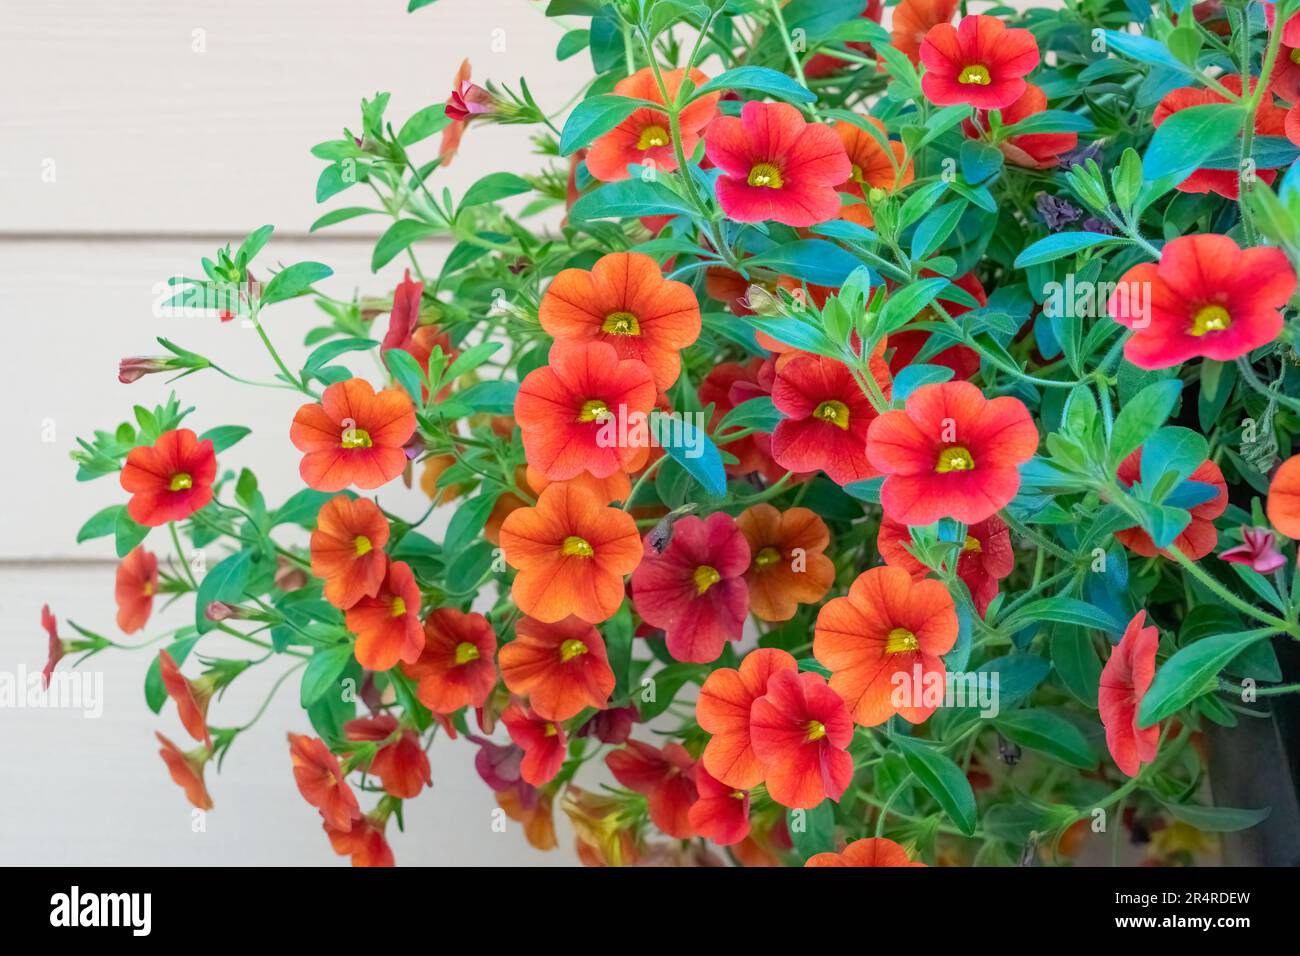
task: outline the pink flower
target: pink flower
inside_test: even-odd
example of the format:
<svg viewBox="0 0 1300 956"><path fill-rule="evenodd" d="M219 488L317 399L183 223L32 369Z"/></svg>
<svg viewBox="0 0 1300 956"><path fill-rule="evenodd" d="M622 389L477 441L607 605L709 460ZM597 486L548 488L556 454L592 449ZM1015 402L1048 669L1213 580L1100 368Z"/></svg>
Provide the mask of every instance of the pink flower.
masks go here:
<svg viewBox="0 0 1300 956"><path fill-rule="evenodd" d="M1286 564L1286 558L1277 550L1274 533L1264 528L1254 528L1242 525L1243 544L1227 549L1218 556L1226 562L1245 565L1262 574L1268 574Z"/></svg>

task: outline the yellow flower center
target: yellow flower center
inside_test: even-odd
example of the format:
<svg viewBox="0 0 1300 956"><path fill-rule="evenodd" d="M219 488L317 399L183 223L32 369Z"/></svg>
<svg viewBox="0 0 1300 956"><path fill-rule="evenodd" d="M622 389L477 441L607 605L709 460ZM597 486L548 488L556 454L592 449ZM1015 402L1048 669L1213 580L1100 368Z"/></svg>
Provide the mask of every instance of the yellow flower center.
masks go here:
<svg viewBox="0 0 1300 956"><path fill-rule="evenodd" d="M565 556L574 556L578 557L589 558L594 555L594 551L589 542L578 536L570 535L564 541L560 552Z"/></svg>
<svg viewBox="0 0 1300 956"><path fill-rule="evenodd" d="M368 537L359 534L355 539L354 543L355 547L355 557L361 557L371 552L373 548L372 544Z"/></svg>
<svg viewBox="0 0 1300 956"><path fill-rule="evenodd" d="M1300 65L1300 48L1294 48L1289 51L1289 58L1292 63Z"/></svg>
<svg viewBox="0 0 1300 956"><path fill-rule="evenodd" d="M892 654L918 651L919 643L913 632L901 627L890 631L887 637L886 646L886 652Z"/></svg>
<svg viewBox="0 0 1300 956"><path fill-rule="evenodd" d="M647 126L642 131L637 143L637 148L642 151L667 145L670 141L670 134L661 126Z"/></svg>
<svg viewBox="0 0 1300 956"><path fill-rule="evenodd" d="M777 189L782 188L784 184L780 170L774 165L770 163L759 163L752 167L747 180L749 185Z"/></svg>
<svg viewBox="0 0 1300 956"><path fill-rule="evenodd" d="M989 72L986 66L979 64L973 64L965 67L960 73L958 77L958 82L969 85L971 84L984 86L989 85L991 81Z"/></svg>
<svg viewBox="0 0 1300 956"><path fill-rule="evenodd" d="M192 488L192 477L187 473L177 473L172 476L169 483L170 490L174 492L178 491L187 490Z"/></svg>
<svg viewBox="0 0 1300 956"><path fill-rule="evenodd" d="M813 417L819 420L828 422L843 430L847 430L849 426L849 410L846 404L837 400L826 400L819 404L814 411Z"/></svg>
<svg viewBox="0 0 1300 956"><path fill-rule="evenodd" d="M854 163L851 167L851 181L862 185L866 183L861 165Z"/></svg>
<svg viewBox="0 0 1300 956"><path fill-rule="evenodd" d="M608 334L626 336L640 335L640 329L638 319L634 314L624 311L618 311L608 315L602 325L602 331Z"/></svg>
<svg viewBox="0 0 1300 956"><path fill-rule="evenodd" d="M567 663L576 657L588 653L588 648L586 644L580 640L571 638L564 641L560 648L561 662Z"/></svg>
<svg viewBox="0 0 1300 956"><path fill-rule="evenodd" d="M372 439L366 430L357 428L349 428L342 433L340 443L341 447L350 449L361 448L369 448L373 446Z"/></svg>
<svg viewBox="0 0 1300 956"><path fill-rule="evenodd" d="M699 594L703 594L712 586L721 580L721 575L714 567L706 565L701 565L696 568L693 573L693 578Z"/></svg>
<svg viewBox="0 0 1300 956"><path fill-rule="evenodd" d="M766 567L775 564L781 560L781 555L778 549L772 546L768 546L761 549L755 557L754 562L757 567Z"/></svg>
<svg viewBox="0 0 1300 956"><path fill-rule="evenodd" d="M1211 332L1224 331L1232 324L1230 315L1222 305L1210 304L1204 306L1196 312L1193 318L1190 334L1199 337Z"/></svg>
<svg viewBox="0 0 1300 956"><path fill-rule="evenodd" d="M150 581L146 581L143 586L142 591L143 595L147 597L153 596L154 592L154 584Z"/></svg>
<svg viewBox="0 0 1300 956"><path fill-rule="evenodd" d="M974 536L968 535L963 545L963 551L969 552L980 553L982 550L980 543Z"/></svg>
<svg viewBox="0 0 1300 956"><path fill-rule="evenodd" d="M391 606L391 613L394 618L404 616L407 610L404 598L397 596L392 599Z"/></svg>
<svg viewBox="0 0 1300 956"><path fill-rule="evenodd" d="M955 471L972 471L975 466L972 455L964 446L951 446L940 452L935 468L936 473L947 473Z"/></svg>
<svg viewBox="0 0 1300 956"><path fill-rule="evenodd" d="M746 792L742 790L736 789L731 792L730 795L733 799L744 800L747 796Z"/></svg>
<svg viewBox="0 0 1300 956"><path fill-rule="evenodd" d="M597 399L591 399L584 403L579 414L579 421L586 423L605 420L611 414L607 405L604 401Z"/></svg>
<svg viewBox="0 0 1300 956"><path fill-rule="evenodd" d="M815 720L810 720L807 725L807 735L806 740L810 742L821 739L826 736L826 729L823 723Z"/></svg>
<svg viewBox="0 0 1300 956"><path fill-rule="evenodd" d="M548 722L545 726L543 732L544 736L549 737L555 736L558 732L557 726L553 723Z"/></svg>
<svg viewBox="0 0 1300 956"><path fill-rule="evenodd" d="M469 642L460 642L455 649L455 665L461 666L480 659L480 654L477 646Z"/></svg>

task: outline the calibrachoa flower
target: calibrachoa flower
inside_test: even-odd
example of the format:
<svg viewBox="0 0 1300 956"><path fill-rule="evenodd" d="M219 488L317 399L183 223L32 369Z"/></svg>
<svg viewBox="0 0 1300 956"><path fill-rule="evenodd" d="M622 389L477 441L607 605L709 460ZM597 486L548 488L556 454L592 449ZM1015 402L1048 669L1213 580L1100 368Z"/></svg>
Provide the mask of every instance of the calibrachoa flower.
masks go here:
<svg viewBox="0 0 1300 956"><path fill-rule="evenodd" d="M1226 484L1220 468L1211 460L1206 460L1188 476L1187 480L1211 486L1212 497L1188 509L1192 520L1173 542L1173 546L1193 560L1199 560L1213 551L1217 544L1218 534L1214 521L1227 509L1228 497ZM1166 549L1157 549L1151 535L1140 527L1115 531L1115 538L1135 554L1149 558L1159 554L1169 557ZM1118 467L1116 477L1123 486L1128 487L1140 480L1142 452L1140 448L1124 459Z"/></svg>
<svg viewBox="0 0 1300 956"><path fill-rule="evenodd" d="M640 360L650 369L657 390L667 390L677 379L680 367L680 350L694 343L701 333L700 307L690 286L664 278L658 265L650 256L640 253L610 253L596 262L590 272L576 268L565 269L555 276L542 299L539 316L542 327L560 343L573 345L597 340L613 346L619 358Z"/></svg>
<svg viewBox="0 0 1300 956"><path fill-rule="evenodd" d="M844 701L856 722L864 726L878 726L896 713L911 723L922 723L935 711L935 704L927 704L925 691L933 685L943 690L946 672L942 656L954 647L959 628L953 599L940 581L930 579L914 582L908 572L893 566L870 568L856 578L847 595L828 602L817 617L812 653L832 674L829 685ZM906 676L903 686L905 703L895 703L896 675Z"/></svg>
<svg viewBox="0 0 1300 956"><path fill-rule="evenodd" d="M751 827L749 818L750 802L749 792L724 785L715 778L701 765L694 767L694 780L699 798L691 805L688 814L689 827L696 833L722 846L727 846L738 843L750 835Z"/></svg>
<svg viewBox="0 0 1300 956"><path fill-rule="evenodd" d="M1002 519L995 515L983 521L969 526L957 563L957 575L966 584L978 613L983 617L990 603L998 594L998 583L1014 569L1014 556L1009 529ZM907 526L883 516L877 538L877 547L886 564L907 570L914 581L920 581L931 573L908 549L912 539Z"/></svg>
<svg viewBox="0 0 1300 956"><path fill-rule="evenodd" d="M562 484L550 485L540 494L536 506L515 510L503 522L499 536L505 561L517 570L511 593L516 604L523 613L545 623L554 623L572 615L590 623L604 621L615 613L624 599L624 578L641 563L642 547L633 517L620 509L602 506L589 492Z"/></svg>
<svg viewBox="0 0 1300 956"><path fill-rule="evenodd" d="M206 745L187 752L179 749L171 740L160 733L154 732L161 746L159 752L173 781L184 790L187 798L194 807L205 811L212 810L214 805L204 783L204 767L212 755L212 750Z"/></svg>
<svg viewBox="0 0 1300 956"><path fill-rule="evenodd" d="M416 419L410 398L401 389L389 388L376 393L370 383L362 379L352 378L326 387L320 403L304 404L295 415L290 432L291 441L304 456L300 464L300 476L308 486L320 491L340 491L353 484L364 489L378 488L400 475L407 465L407 458L403 447L415 431Z"/></svg>
<svg viewBox="0 0 1300 956"><path fill-rule="evenodd" d="M469 121L473 116L487 114L491 108L491 97L488 91L470 82L471 66L469 59L464 59L459 67L452 83L452 91L444 111L450 122L442 131L439 157L442 166L447 167L452 164Z"/></svg>
<svg viewBox="0 0 1300 956"><path fill-rule="evenodd" d="M705 136L707 158L724 173L716 182L717 198L726 216L741 222L774 221L797 227L810 226L836 217L841 205L836 187L850 179L852 167L841 141L830 127L806 122L796 108L788 104L747 101L738 117L720 116L710 124Z"/></svg>
<svg viewBox="0 0 1300 956"><path fill-rule="evenodd" d="M1254 528L1243 525L1241 529L1243 544L1222 551L1219 555L1220 559L1226 562L1244 565L1261 574L1269 574L1286 565L1287 561L1284 555L1277 549L1274 533L1263 528Z"/></svg>
<svg viewBox="0 0 1300 956"><path fill-rule="evenodd" d="M704 519L691 515L674 523L670 542L661 554L647 535L643 560L633 573L631 583L633 606L646 622L665 631L668 651L677 661L710 662L718 658L727 641L739 640L748 604L748 590L743 577L750 563L749 546L734 519L720 511Z"/></svg>
<svg viewBox="0 0 1300 956"><path fill-rule="evenodd" d="M1280 465L1269 484L1266 506L1266 511L1269 521L1278 532L1291 539L1300 539L1300 454L1289 458Z"/></svg>
<svg viewBox="0 0 1300 956"><path fill-rule="evenodd" d="M624 747L610 752L606 757L606 764L619 783L646 796L651 821L665 834L676 839L690 839L696 835L689 818L689 812L697 797L693 762L685 749L678 743L668 743L661 750L640 741L629 740Z"/></svg>
<svg viewBox="0 0 1300 956"><path fill-rule="evenodd" d="M774 648L761 648L750 652L742 659L739 669L719 668L711 672L701 688L696 705L696 719L702 729L712 735L701 756L701 762L711 775L724 784L739 790L748 791L763 781L763 768L753 750L750 737L750 715L754 701L765 694L769 679L780 670L797 671L797 661L787 652Z"/></svg>
<svg viewBox="0 0 1300 956"><path fill-rule="evenodd" d="M372 718L360 718L349 721L344 725L344 735L350 741L374 742L384 744L378 748L369 764L369 771L377 776L386 792L397 798L415 798L424 786L433 786L429 759L414 729L401 726L396 718L385 713Z"/></svg>
<svg viewBox="0 0 1300 956"><path fill-rule="evenodd" d="M128 454L120 478L121 487L132 494L127 506L129 516L140 524L152 527L183 519L206 506L213 498L212 485L216 475L216 461L212 440L200 440L193 431L183 428L162 433L153 445L133 448Z"/></svg>
<svg viewBox="0 0 1300 956"><path fill-rule="evenodd" d="M863 201L854 203L842 203L840 217L869 227L875 222L870 207L885 195L897 191L914 181L914 163L908 158L905 146L900 141L890 141L887 149L882 140L888 141L888 135L884 123L876 117L865 116L860 121L876 129L874 134L855 123L842 120L836 123L835 130L845 149L851 164L850 178L839 186L839 191Z"/></svg>
<svg viewBox="0 0 1300 956"><path fill-rule="evenodd" d="M770 677L764 695L755 700L751 708L750 735L754 753L763 768L765 782L770 796L784 807L811 809L827 798L838 801L853 776L853 760L846 750L853 736L853 723L842 699L819 674L780 670Z"/></svg>
<svg viewBox="0 0 1300 956"><path fill-rule="evenodd" d="M945 516L969 524L983 521L1010 502L1020 486L1019 466L1033 456L1038 444L1038 432L1023 402L1011 397L985 398L977 387L964 381L921 386L908 397L904 410L888 410L869 425L866 452L872 466L886 476L881 492L881 503L888 517L905 524L930 524Z"/></svg>
<svg viewBox="0 0 1300 956"><path fill-rule="evenodd" d="M497 803L510 819L522 824L527 842L535 849L543 851L554 849L557 845L553 812L553 794L542 791L520 780L515 785L495 793Z"/></svg>
<svg viewBox="0 0 1300 956"><path fill-rule="evenodd" d="M924 867L924 863L911 861L906 851L894 841L884 838L867 838L852 842L840 853L826 852L813 855L805 863L805 867Z"/></svg>
<svg viewBox="0 0 1300 956"><path fill-rule="evenodd" d="M677 170L677 161L667 112L641 106L612 130L595 139L586 157L587 168L593 177L606 182L629 178L628 165L637 164L664 171ZM716 115L720 93L710 93L693 100L679 115L682 152L688 159L695 151L702 131ZM614 95L663 104L665 100L652 68L645 67L615 84ZM663 81L670 100L675 100L686 74L685 69L663 71ZM709 80L701 70L691 70L690 80L698 90Z"/></svg>
<svg viewBox="0 0 1300 956"><path fill-rule="evenodd" d="M1012 105L1025 91L1027 84L1023 78L1038 66L1040 57L1037 43L1030 31L1020 28L1009 28L999 19L989 16L965 16L956 27L944 22L930 28L921 44L919 58L926 68L921 79L924 95L937 106L967 104L983 110L1004 109Z"/></svg>
<svg viewBox="0 0 1300 956"><path fill-rule="evenodd" d="M385 579L388 561L384 549L389 539L390 528L381 510L370 500L339 495L325 503L318 513L317 526L311 535L310 546L312 573L324 580L324 597L334 606L345 610L355 605L364 597L374 597Z"/></svg>
<svg viewBox="0 0 1300 956"><path fill-rule="evenodd" d="M1283 31L1273 69L1269 79L1269 91L1291 104L1300 103L1300 16L1292 16L1282 27ZM1265 13L1270 32L1276 30L1276 10L1272 4L1265 4Z"/></svg>
<svg viewBox="0 0 1300 956"><path fill-rule="evenodd" d="M901 0L892 13L892 44L894 48L905 54L914 65L919 63L921 46L928 32L936 25L950 23L959 6L959 0Z"/></svg>
<svg viewBox="0 0 1300 956"><path fill-rule="evenodd" d="M700 403L705 406L712 404L714 409L709 428L712 434L726 415L738 405L753 398L770 395L775 375L775 366L771 360L755 356L747 364L721 363L712 369L700 384L698 391ZM770 435L756 432L727 442L725 446L727 452L738 460L723 464L727 474L738 476L758 472L773 480L782 472L772 460L770 452Z"/></svg>
<svg viewBox="0 0 1300 956"><path fill-rule="evenodd" d="M800 507L791 508L783 512L767 503L760 503L747 509L738 516L737 523L750 546L751 564L744 577L749 590L750 611L762 621L785 621L793 617L799 605L816 603L826 595L834 581L835 571L833 560L824 553L830 542L829 532L824 521L812 510Z"/></svg>
<svg viewBox="0 0 1300 956"><path fill-rule="evenodd" d="M324 821L323 827L336 854L350 857L352 867L391 867L396 863L385 835L386 817L378 819L373 815L367 815L356 819L349 828L337 828L328 820Z"/></svg>
<svg viewBox="0 0 1300 956"><path fill-rule="evenodd" d="M47 660L42 671L42 685L48 691L53 670L65 654L64 642L59 637L57 629L57 619L50 609L48 605L43 605L41 615L41 624L47 633L48 645Z"/></svg>
<svg viewBox="0 0 1300 956"><path fill-rule="evenodd" d="M650 367L636 359L619 359L617 349L602 340L573 345L557 344L550 353L550 364L528 374L520 385L514 406L528 462L550 480L567 480L586 472L602 479L618 471L639 471L648 457L648 436L640 436L634 416L648 416L658 394Z"/></svg>
<svg viewBox="0 0 1300 956"><path fill-rule="evenodd" d="M381 352L402 347L410 338L417 328L424 286L423 282L411 280L409 268L405 273L403 281L398 284L393 294L393 301L388 329L381 343Z"/></svg>
<svg viewBox="0 0 1300 956"><path fill-rule="evenodd" d="M1026 168L1051 169L1060 165L1062 155L1076 148L1079 134L1072 132L1015 134L998 145L1008 163ZM1031 116L1045 111L1048 105L1046 94L1038 85L1028 83L1024 92L1013 102L1000 111L1002 127L1010 127ZM963 120L963 129L968 138L980 138L980 131L991 128L987 110L979 110L975 121Z"/></svg>
<svg viewBox="0 0 1300 956"><path fill-rule="evenodd" d="M449 714L466 706L479 707L486 701L496 682L496 668L493 660L497 646L496 634L487 619L479 613L465 613L453 608L435 608L428 613L423 624L423 648L416 659L403 662L402 671L417 683L417 695L423 704L436 713Z"/></svg>
<svg viewBox="0 0 1300 956"><path fill-rule="evenodd" d="M361 816L357 799L346 779L335 756L321 739L290 733L288 737L295 781L304 799L319 811L327 826L346 833Z"/></svg>
<svg viewBox="0 0 1300 956"><path fill-rule="evenodd" d="M1164 369L1198 357L1228 362L1276 339L1283 326L1282 309L1296 289L1296 274L1282 251L1272 247L1241 249L1230 237L1211 234L1176 237L1163 247L1159 263L1141 263L1126 271L1108 300L1108 313L1118 322L1134 331L1124 345L1125 358L1142 369Z"/></svg>
<svg viewBox="0 0 1300 956"><path fill-rule="evenodd" d="M515 639L501 647L499 662L502 679L512 693L527 696L532 710L544 719L563 721L573 717L587 707L604 708L615 686L615 677L609 665L604 641L593 626L575 617L548 624L525 617L517 623Z"/></svg>
<svg viewBox="0 0 1300 956"><path fill-rule="evenodd" d="M180 671L178 664L166 650L161 650L159 654L160 676L168 695L176 704L181 722L191 737L210 746L211 740L207 725L207 711L212 697L216 689L215 682L208 676L195 681L188 680Z"/></svg>
<svg viewBox="0 0 1300 956"><path fill-rule="evenodd" d="M1155 760L1160 734L1160 724L1142 728L1138 724L1138 709L1154 678L1159 636L1157 628L1146 625L1145 611L1139 611L1128 624L1120 643L1113 649L1101 672L1099 695L1099 711L1106 733L1107 746L1117 766L1130 777L1136 776L1142 765Z"/></svg>
<svg viewBox="0 0 1300 956"><path fill-rule="evenodd" d="M541 718L517 703L512 703L500 716L512 741L524 750L524 755L520 768L522 779L528 783L539 787L548 782L558 773L566 754L567 738L563 729L558 723Z"/></svg>
<svg viewBox="0 0 1300 956"><path fill-rule="evenodd" d="M345 612L347 629L356 635L355 656L360 664L370 670L383 671L390 669L400 660L409 664L417 660L424 646L425 634L419 622L420 590L409 566L405 562L391 561L387 566L385 578L374 595L362 597Z"/></svg>
<svg viewBox="0 0 1300 956"><path fill-rule="evenodd" d="M939 321L933 306L927 306L902 330L890 334L888 344L893 352L889 362L890 373L896 376L916 359L929 340L931 332L909 327L915 323ZM969 379L980 370L980 355L975 350L963 345L951 345L924 360L926 364L938 365L953 369L956 379ZM988 299L983 285L973 272L951 279L953 285L972 295L979 307L987 306ZM956 317L970 311L972 306L950 300L941 295L935 301L949 316ZM925 269L920 276L928 277L933 274Z"/></svg>
<svg viewBox="0 0 1300 956"><path fill-rule="evenodd" d="M158 569L156 556L138 545L119 564L116 572L115 597L118 606L117 619L118 628L128 635L142 629L151 615L153 600L158 588Z"/></svg>
<svg viewBox="0 0 1300 956"><path fill-rule="evenodd" d="M798 354L778 366L772 396L776 408L786 416L773 431L771 446L774 459L782 468L798 472L823 470L835 484L843 485L873 477L878 474L867 458L867 431L877 416L876 409L848 365L820 355ZM884 360L874 354L870 361L870 373L886 399L890 390L890 377Z"/></svg>
<svg viewBox="0 0 1300 956"><path fill-rule="evenodd" d="M1239 173L1234 163L1233 168L1223 169L1199 168L1175 187L1180 191L1192 193L1213 193L1235 201L1239 188ZM1181 87L1168 92L1157 106L1151 121L1157 129L1174 113L1191 107L1226 103L1227 99L1212 89L1198 87ZM1275 105L1266 94L1259 104L1255 116L1254 130L1257 136L1286 136L1286 111ZM1242 91L1242 79L1237 74L1220 77L1220 83L1231 92L1240 95ZM1271 184L1277 174L1273 169L1257 168L1254 174L1262 183Z"/></svg>

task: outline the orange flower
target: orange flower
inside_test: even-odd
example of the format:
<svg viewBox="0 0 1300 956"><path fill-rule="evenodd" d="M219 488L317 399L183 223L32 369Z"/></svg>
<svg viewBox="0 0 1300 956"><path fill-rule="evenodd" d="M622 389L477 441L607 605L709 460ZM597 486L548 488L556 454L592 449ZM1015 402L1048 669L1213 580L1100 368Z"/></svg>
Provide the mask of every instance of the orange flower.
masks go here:
<svg viewBox="0 0 1300 956"><path fill-rule="evenodd" d="M115 586L115 597L118 608L117 619L118 627L126 634L134 633L144 627L151 614L154 596L158 587L157 557L140 546L136 546L117 567Z"/></svg>
<svg viewBox="0 0 1300 956"><path fill-rule="evenodd" d="M522 612L544 623L554 623L573 615L591 624L606 620L617 611L624 598L624 577L638 567L643 553L634 518L619 509L604 507L585 490L558 484L545 488L534 507L518 509L506 518L499 537L506 561L518 571L511 590L515 603Z"/></svg>
<svg viewBox="0 0 1300 956"><path fill-rule="evenodd" d="M841 193L847 193L864 201L855 203L842 203L839 217L870 227L874 222L871 206L872 201L879 201L870 194L883 198L883 194L895 192L914 181L914 165L910 160L905 162L907 150L900 141L889 141L889 152L881 141L889 138L884 123L875 117L867 116L861 119L879 131L877 136L853 123L841 120L835 124L835 129L853 165L850 178L838 187Z"/></svg>
<svg viewBox="0 0 1300 956"><path fill-rule="evenodd" d="M748 508L737 518L737 522L750 547L751 565L745 576L749 589L750 611L762 621L786 621L793 617L799 604L816 603L824 597L834 581L835 569L833 561L823 553L829 543L829 531L821 518L808 508L797 507L781 512L770 504L762 503Z"/></svg>
<svg viewBox="0 0 1300 956"><path fill-rule="evenodd" d="M174 782L184 789L187 798L195 808L207 811L213 809L213 803L204 783L204 769L206 762L212 757L212 750L206 745L188 752L181 751L172 741L160 733L154 732L162 747L159 752Z"/></svg>
<svg viewBox="0 0 1300 956"><path fill-rule="evenodd" d="M524 781L535 786L542 786L556 776L564 760L567 746L567 738L562 727L557 723L543 719L516 703L512 703L501 716L511 740L525 751L520 767L520 772Z"/></svg>
<svg viewBox="0 0 1300 956"><path fill-rule="evenodd" d="M321 739L289 733L288 737L295 781L304 799L319 810L327 826L339 831L348 832L361 817L357 800L340 767L337 759Z"/></svg>
<svg viewBox="0 0 1300 956"><path fill-rule="evenodd" d="M844 700L857 724L876 727L896 713L913 724L926 720L937 708L924 705L922 691L936 680L941 688L947 678L942 656L955 645L959 626L954 603L945 586L937 580L912 581L911 575L901 567L883 566L864 571L854 582L847 596L833 599L822 608L817 618L813 646L813 656L833 673L829 684ZM905 675L911 687L904 703L895 704L896 675Z"/></svg>
<svg viewBox="0 0 1300 956"><path fill-rule="evenodd" d="M564 484L581 488L596 497L600 504L626 501L631 489L631 480L627 472L617 471L605 478L597 478L586 471L571 479L567 479ZM529 464L526 469L526 483L522 487L526 490L531 490L540 495L553 481Z"/></svg>
<svg viewBox="0 0 1300 956"><path fill-rule="evenodd" d="M396 717L386 714L371 718L360 718L349 721L344 725L344 734L349 741L382 742L369 765L369 771L378 777L385 791L397 798L415 798L424 786L432 786L431 770L428 757L414 728L400 726Z"/></svg>
<svg viewBox="0 0 1300 956"><path fill-rule="evenodd" d="M566 480L587 472L600 479L618 471L638 471L648 458L648 443L619 440L622 436L637 437L636 418L649 415L656 399L656 389L650 368L636 359L619 359L615 347L599 340L580 345L557 344L550 352L550 365L529 372L521 384L514 405L528 462L551 480Z"/></svg>
<svg viewBox="0 0 1300 956"><path fill-rule="evenodd" d="M590 272L576 268L565 269L555 276L542 299L539 312L541 326L563 345L600 341L613 346L619 358L640 360L649 367L658 390L667 390L676 380L680 370L680 350L697 341L701 327L699 303L689 285L664 278L657 262L644 253L610 253L597 260Z"/></svg>
<svg viewBox="0 0 1300 956"><path fill-rule="evenodd" d="M868 838L856 840L839 853L825 852L813 855L804 863L805 867L925 867L924 863L911 861L903 847L891 840L884 838Z"/></svg>
<svg viewBox="0 0 1300 956"><path fill-rule="evenodd" d="M133 494L127 506L129 516L142 525L154 527L185 518L206 506L213 497L212 486L216 473L216 460L212 441L200 441L189 428L163 432L152 446L138 446L129 452L120 476L121 488Z"/></svg>
<svg viewBox="0 0 1300 956"><path fill-rule="evenodd" d="M377 671L387 671L401 660L410 664L417 660L425 644L425 635L419 620L421 593L409 566L405 562L391 561L388 565L384 580L374 595L363 597L345 612L345 620L348 630L357 635L355 650L356 659L365 668Z"/></svg>
<svg viewBox="0 0 1300 956"><path fill-rule="evenodd" d="M466 489L459 485L452 485L440 482L440 476L458 461L454 454L432 455L425 460L425 466L420 479L420 487L428 497L438 505L447 504L463 494Z"/></svg>
<svg viewBox="0 0 1300 956"><path fill-rule="evenodd" d="M587 707L604 709L615 686L615 677L609 665L604 641L593 626L571 615L561 622L548 624L525 617L516 625L516 638L501 648L499 660L502 678L512 693L528 696L530 705L539 716L554 721L568 720Z"/></svg>
<svg viewBox="0 0 1300 956"><path fill-rule="evenodd" d="M700 690L696 705L696 719L702 729L712 735L701 756L701 764L720 783L747 792L763 780L763 769L752 749L750 738L750 713L754 701L765 694L768 683L773 674L784 670L797 671L797 662L788 652L774 648L764 648L752 651L742 659L739 669L719 668L710 673Z"/></svg>
<svg viewBox="0 0 1300 956"><path fill-rule="evenodd" d="M314 574L324 580L324 597L334 606L344 610L349 609L364 597L374 597L383 583L387 569L387 557L383 550L389 539L390 528L380 509L370 500L339 495L325 503L319 511L317 525L310 538L311 567Z"/></svg>
<svg viewBox="0 0 1300 956"><path fill-rule="evenodd" d="M1269 521L1278 532L1292 539L1300 539L1300 455L1290 457L1277 469L1269 485L1267 500L1267 516Z"/></svg>
<svg viewBox="0 0 1300 956"><path fill-rule="evenodd" d="M698 799L690 808L688 815L690 827L698 834L711 840L719 845L726 846L741 842L749 836L751 829L749 818L750 798L749 792L726 786L716 779L702 766L697 766L694 770Z"/></svg>
<svg viewBox="0 0 1300 956"><path fill-rule="evenodd" d="M402 669L405 674L418 682L417 695L423 704L436 713L448 714L467 706L480 707L486 701L496 682L496 670L493 660L497 644L495 632L485 617L477 613L465 613L453 608L435 608L428 613L423 625L423 650L416 661L404 663Z"/></svg>
<svg viewBox="0 0 1300 956"><path fill-rule="evenodd" d="M690 839L696 835L689 819L690 808L698 798L694 778L694 765L687 751L679 743L671 742L660 749L639 741L629 740L623 749L611 751L606 758L606 764L620 784L645 795L651 820L666 835L679 839Z"/></svg>
<svg viewBox="0 0 1300 956"><path fill-rule="evenodd" d="M207 709L216 687L212 678L205 677L193 682L184 677L175 661L166 650L160 650L159 655L161 678L169 697L175 701L181 721L186 730L194 739L212 745L206 722Z"/></svg>
<svg viewBox="0 0 1300 956"><path fill-rule="evenodd" d="M546 852L557 847L553 813L553 796L521 781L510 788L495 792L497 803L510 819L522 824L527 842L535 849Z"/></svg>
<svg viewBox="0 0 1300 956"><path fill-rule="evenodd" d="M667 171L678 168L667 112L645 107L636 110L612 130L598 137L591 147L586 160L588 170L594 178L604 181L615 181L629 178L628 165L636 164ZM699 142L699 134L716 115L720 93L710 93L695 100L679 114L682 153L688 158L692 156ZM648 66L619 81L614 88L614 95L663 104L665 100L654 71ZM684 68L663 72L663 81L669 97L675 100L686 74ZM689 77L694 87L702 87L709 79L701 70L693 69Z"/></svg>
<svg viewBox="0 0 1300 956"><path fill-rule="evenodd" d="M894 11L892 21L892 46L907 56L914 65L919 63L921 43L932 26L951 21L958 8L958 0L902 0Z"/></svg>
<svg viewBox="0 0 1300 956"><path fill-rule="evenodd" d="M353 378L327 386L320 402L302 405L295 416L290 431L291 442L305 454L300 464L300 476L309 487L326 492L340 491L353 484L364 489L378 488L402 473L408 463L404 447L415 431L416 421L412 402L403 390L392 388L378 392L364 379Z"/></svg>
<svg viewBox="0 0 1300 956"><path fill-rule="evenodd" d="M386 816L380 820L373 815L367 815L354 821L348 829L335 828L327 819L323 827L336 854L351 857L351 865L355 867L392 867L395 863L392 851L385 838Z"/></svg>

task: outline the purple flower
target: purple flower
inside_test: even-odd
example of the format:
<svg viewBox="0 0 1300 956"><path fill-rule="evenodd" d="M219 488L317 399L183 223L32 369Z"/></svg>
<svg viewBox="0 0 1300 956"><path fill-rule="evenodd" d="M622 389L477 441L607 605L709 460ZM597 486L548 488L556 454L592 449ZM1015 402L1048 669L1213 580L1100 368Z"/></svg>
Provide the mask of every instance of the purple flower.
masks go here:
<svg viewBox="0 0 1300 956"><path fill-rule="evenodd" d="M1040 192L1035 196L1037 211L1049 230L1057 231L1080 219L1083 214L1081 210L1067 201L1058 198L1046 192Z"/></svg>

